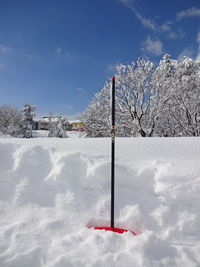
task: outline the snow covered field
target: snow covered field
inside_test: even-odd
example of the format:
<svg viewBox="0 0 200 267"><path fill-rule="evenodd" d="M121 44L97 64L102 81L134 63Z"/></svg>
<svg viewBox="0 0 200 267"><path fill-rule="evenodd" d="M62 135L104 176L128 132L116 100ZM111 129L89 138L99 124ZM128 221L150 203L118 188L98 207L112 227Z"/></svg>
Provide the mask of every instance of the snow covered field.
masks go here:
<svg viewBox="0 0 200 267"><path fill-rule="evenodd" d="M98 267L107 266L130 267L185 266L189 267L200 266L200 138L116 138L116 226L133 230L141 234L134 236L129 232L122 235L115 233L88 229L87 226L109 225L110 211L110 139L104 138L100 139L74 138L60 139L43 137L31 139L0 138L0 267L73 267L93 266Z"/></svg>

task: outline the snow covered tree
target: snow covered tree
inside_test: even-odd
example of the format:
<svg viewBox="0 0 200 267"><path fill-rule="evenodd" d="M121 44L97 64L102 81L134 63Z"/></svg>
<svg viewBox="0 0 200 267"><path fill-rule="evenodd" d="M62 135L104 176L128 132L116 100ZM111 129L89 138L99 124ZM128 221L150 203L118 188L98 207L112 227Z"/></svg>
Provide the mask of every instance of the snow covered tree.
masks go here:
<svg viewBox="0 0 200 267"><path fill-rule="evenodd" d="M144 137L159 136L200 136L200 61L186 57L181 61L171 59L169 54L165 54L157 67L148 59L138 59L136 63L126 65L122 64L117 65L116 70L116 114L117 136L140 136ZM97 137L110 135L110 102L111 82L109 79L100 92L96 94L93 100L90 104L84 115L84 119L88 136Z"/></svg>
<svg viewBox="0 0 200 267"><path fill-rule="evenodd" d="M178 131L180 136L200 136L200 62L184 56L184 61L178 63L176 70L174 84L174 91L175 93L171 103L170 113L176 123L176 127Z"/></svg>
<svg viewBox="0 0 200 267"><path fill-rule="evenodd" d="M156 94L155 89L152 85L152 77L155 70L155 66L151 61L144 59L138 59L136 63L125 65L121 64L117 66L117 70L116 79L117 83L116 88L116 99L120 114L120 121L123 121L126 127L129 128L129 133L131 136L135 136L139 135L143 137L148 136L152 136L154 131L155 123L154 118L152 112L153 107L152 104L152 100Z"/></svg>
<svg viewBox="0 0 200 267"><path fill-rule="evenodd" d="M33 136L32 137L33 123L33 119L35 115L34 112L36 110L36 106L33 106L29 104L25 104L23 109L22 110L23 114L24 112L23 127L22 125L23 129L24 137L27 138L32 138Z"/></svg>
<svg viewBox="0 0 200 267"><path fill-rule="evenodd" d="M62 117L60 118L58 118L57 127L57 137L61 138L65 138L67 137L66 134L66 120Z"/></svg>
<svg viewBox="0 0 200 267"><path fill-rule="evenodd" d="M155 127L154 136L174 136L176 135L174 127L174 119L171 117L170 112L171 106L171 102L174 97L175 92L174 89L174 79L177 62L178 61L170 59L170 55L166 54L160 62L153 75L152 80L152 85L156 93L155 93L152 104L154 108L153 107L154 121L156 122Z"/></svg>
<svg viewBox="0 0 200 267"><path fill-rule="evenodd" d="M66 123L67 123L66 119L60 116L55 117L51 116L49 118L49 137L54 137L65 138L67 137L66 132Z"/></svg>
<svg viewBox="0 0 200 267"><path fill-rule="evenodd" d="M22 115L20 111L15 107L7 105L3 105L1 106L0 107L0 132L3 134L14 136L19 136L21 133Z"/></svg>
<svg viewBox="0 0 200 267"><path fill-rule="evenodd" d="M108 79L103 87L100 91L101 92L97 93L92 101L89 105L87 109L83 114L82 119L84 122L85 126L85 130L87 134L88 137L109 137L111 134L111 86L112 84L111 79ZM117 128L116 131L116 136L125 136L125 132L126 130L124 127L123 121L121 119L121 115L119 111L119 108L117 100L116 102L116 116L115 116Z"/></svg>
<svg viewBox="0 0 200 267"><path fill-rule="evenodd" d="M56 123L55 119L53 119L50 115L49 118L49 132L48 136L51 137L55 137L57 133L57 124L56 126L57 122Z"/></svg>
<svg viewBox="0 0 200 267"><path fill-rule="evenodd" d="M106 82L105 85L99 93L97 93L92 101L89 105L86 111L83 115L83 119L85 126L87 136L92 137L106 137L110 136L111 123L110 118L110 86L111 86L110 82Z"/></svg>
<svg viewBox="0 0 200 267"><path fill-rule="evenodd" d="M161 61L157 69L154 79L155 86L159 87L157 88L157 94L155 99L158 104L154 106L157 106L160 111L160 115L158 123L157 132L158 136L199 136L199 126L200 128L199 122L200 116L199 111L200 107L200 62L193 60L185 56L183 61L172 60L169 55L165 55Z"/></svg>
<svg viewBox="0 0 200 267"><path fill-rule="evenodd" d="M152 87L152 77L155 68L153 63L144 59L138 59L137 62L127 65L120 64L117 66L116 83L116 123L117 129L116 136L151 136L153 133L155 125L151 112L152 108L152 98L155 96L154 87ZM110 136L110 127L111 123L110 118L110 104L111 82L109 79L100 92L96 94L94 99L90 104L85 114L85 119L86 131L89 136L97 137L98 136Z"/></svg>

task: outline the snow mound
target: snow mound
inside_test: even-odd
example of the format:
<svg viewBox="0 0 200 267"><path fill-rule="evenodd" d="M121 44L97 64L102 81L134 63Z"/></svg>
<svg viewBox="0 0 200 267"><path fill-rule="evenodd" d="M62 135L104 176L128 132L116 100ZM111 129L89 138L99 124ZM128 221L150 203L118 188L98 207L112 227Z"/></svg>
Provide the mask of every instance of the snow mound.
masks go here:
<svg viewBox="0 0 200 267"><path fill-rule="evenodd" d="M110 212L110 172L109 139L67 139L63 140L39 138L31 140L9 139L3 138L0 143L0 267L22 267L33 266L42 267L117 266L121 267L144 266L199 266L200 238L199 224L200 218L200 209L198 204L200 196L200 144L198 138L161 139L141 139L119 138L116 142L116 226L135 231L139 234L135 237L129 232L123 234L89 229L93 226L109 226Z"/></svg>

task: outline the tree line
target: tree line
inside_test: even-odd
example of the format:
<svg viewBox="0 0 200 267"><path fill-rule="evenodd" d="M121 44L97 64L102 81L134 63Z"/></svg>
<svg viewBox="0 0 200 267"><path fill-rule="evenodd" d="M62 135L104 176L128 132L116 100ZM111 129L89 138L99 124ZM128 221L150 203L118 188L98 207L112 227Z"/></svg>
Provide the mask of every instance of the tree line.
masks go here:
<svg viewBox="0 0 200 267"><path fill-rule="evenodd" d="M117 136L128 137L134 136L149 137L157 136L162 137L191 136L200 136L200 62L185 56L182 60L174 60L169 57L171 56L167 54L163 56L158 65L149 60L144 58L139 58L137 61L130 64L118 64L116 67L116 114ZM110 116L111 112L111 107L110 103L111 95L111 79L109 78L105 83L102 89L96 94L83 115L85 125L85 129L88 137L106 137L110 136L111 120Z"/></svg>
<svg viewBox="0 0 200 267"><path fill-rule="evenodd" d="M28 104L25 104L22 110L20 110L15 107L8 105L4 105L0 106L0 136L3 135L7 135L15 137L33 138L34 122L34 118L35 114L36 106ZM50 115L49 120L49 132L48 136L51 137L58 137L63 138L67 137L66 134L65 128L66 122L65 118L59 116L55 119L53 121Z"/></svg>

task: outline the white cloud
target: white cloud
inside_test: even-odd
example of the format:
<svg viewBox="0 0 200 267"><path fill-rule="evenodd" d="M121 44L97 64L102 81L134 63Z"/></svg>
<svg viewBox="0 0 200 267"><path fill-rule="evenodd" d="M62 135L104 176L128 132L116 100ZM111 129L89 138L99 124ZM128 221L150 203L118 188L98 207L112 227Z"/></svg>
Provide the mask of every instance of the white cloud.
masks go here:
<svg viewBox="0 0 200 267"><path fill-rule="evenodd" d="M68 60L73 60L71 59L75 57L73 56L69 53L68 53L60 46L59 45L56 49L56 54L63 57L64 58Z"/></svg>
<svg viewBox="0 0 200 267"><path fill-rule="evenodd" d="M5 70L6 68L6 67L3 63L1 59L0 62L0 69Z"/></svg>
<svg viewBox="0 0 200 267"><path fill-rule="evenodd" d="M135 2L135 0L118 0L126 6L129 6Z"/></svg>
<svg viewBox="0 0 200 267"><path fill-rule="evenodd" d="M200 30L197 35L197 42L198 46L197 57L196 57L199 61L200 59Z"/></svg>
<svg viewBox="0 0 200 267"><path fill-rule="evenodd" d="M62 50L63 49L59 46L58 48L57 46L56 52L57 54L61 54Z"/></svg>
<svg viewBox="0 0 200 267"><path fill-rule="evenodd" d="M173 30L172 27L174 23L173 21L168 21L161 25L157 24L155 20L147 18L136 9L133 5L134 1L128 0L118 0L122 3L133 12L136 17L144 27L149 29L157 33L162 33L167 35L167 38L171 39L175 39L184 37L185 35L183 31L179 29L176 31Z"/></svg>
<svg viewBox="0 0 200 267"><path fill-rule="evenodd" d="M200 32L198 32L197 37L197 42L200 46Z"/></svg>
<svg viewBox="0 0 200 267"><path fill-rule="evenodd" d="M109 64L106 69L106 73L110 75L113 75L116 71L116 69L117 63L113 64Z"/></svg>
<svg viewBox="0 0 200 267"><path fill-rule="evenodd" d="M137 10L133 5L134 1L135 0L118 0L122 3L134 13L136 17L141 23L144 27L148 28L154 31L157 31L157 27L158 28L156 24L153 20L146 18L140 13Z"/></svg>
<svg viewBox="0 0 200 267"><path fill-rule="evenodd" d="M35 57L31 54L26 54L28 55L25 55L28 60L32 61L34 58Z"/></svg>
<svg viewBox="0 0 200 267"><path fill-rule="evenodd" d="M137 10L133 5L134 1L130 0L118 0L122 3L134 13L136 17L144 27L148 28L154 31L157 31L158 29L158 27L154 21L150 19L146 18L140 13Z"/></svg>
<svg viewBox="0 0 200 267"><path fill-rule="evenodd" d="M66 118L69 120L73 120L71 121L76 120L80 120L82 117L83 113L79 112L79 113L72 114L70 115L66 115Z"/></svg>
<svg viewBox="0 0 200 267"><path fill-rule="evenodd" d="M3 45L4 44L0 44L0 54L3 59L5 59L5 56L8 55L12 55L13 49L11 47ZM6 70L7 68L6 66L2 60L1 58L0 60L0 69L2 70Z"/></svg>
<svg viewBox="0 0 200 267"><path fill-rule="evenodd" d="M185 48L180 54L177 59L180 61L183 60L184 56L186 56L192 58L194 55L194 50L191 48Z"/></svg>
<svg viewBox="0 0 200 267"><path fill-rule="evenodd" d="M200 30L197 34L196 40L197 44L197 49L191 48L192 47L188 48L185 48L178 57L178 60L182 60L184 56L187 56L191 58L195 58L195 59L200 61Z"/></svg>
<svg viewBox="0 0 200 267"><path fill-rule="evenodd" d="M2 44L0 44L0 53L5 54L11 54L12 50L11 48Z"/></svg>
<svg viewBox="0 0 200 267"><path fill-rule="evenodd" d="M66 104L61 106L63 107L63 108L68 110L72 110L74 108L70 105Z"/></svg>
<svg viewBox="0 0 200 267"><path fill-rule="evenodd" d="M159 38L155 38L153 39L149 36L147 36L146 40L143 42L141 50L145 52L146 52L156 55L154 56L158 56L162 54L163 54L163 45Z"/></svg>
<svg viewBox="0 0 200 267"><path fill-rule="evenodd" d="M177 13L176 16L177 20L180 20L187 17L200 17L200 9L195 7L193 7L186 10L184 10L182 11Z"/></svg>
<svg viewBox="0 0 200 267"><path fill-rule="evenodd" d="M86 94L86 90L83 88L80 87L76 89L80 97L81 96L82 96Z"/></svg>
<svg viewBox="0 0 200 267"><path fill-rule="evenodd" d="M174 31L173 28L172 29L174 23L172 22L174 21L167 21L159 27L159 31L163 33L166 33L167 34L167 38L172 39L182 38L185 36L185 32L184 34L183 30L179 29L176 30L178 31Z"/></svg>
<svg viewBox="0 0 200 267"><path fill-rule="evenodd" d="M158 27L154 21L146 18L144 16L137 12L135 12L136 17L138 18L143 26L150 29L154 31L158 31Z"/></svg>

